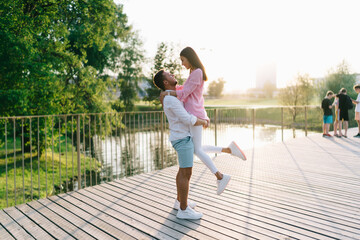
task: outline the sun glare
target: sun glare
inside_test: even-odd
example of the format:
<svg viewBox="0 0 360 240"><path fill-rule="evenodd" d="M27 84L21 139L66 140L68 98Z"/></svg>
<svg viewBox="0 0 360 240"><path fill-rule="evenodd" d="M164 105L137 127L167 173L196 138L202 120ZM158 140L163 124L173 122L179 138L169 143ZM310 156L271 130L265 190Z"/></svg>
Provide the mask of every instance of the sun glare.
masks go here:
<svg viewBox="0 0 360 240"><path fill-rule="evenodd" d="M228 0L222 1L207 1L203 0L193 1L188 0L178 1L156 0L152 1L139 0L114 1L124 4L124 10L134 28L139 30L145 42L145 48L149 57L154 55L158 43L162 41L175 43L182 47L189 46L193 47L198 53L205 66L210 81L222 77L226 81L225 92L238 92L255 86L256 70L259 65L275 61L277 68L277 86L282 87L299 73L307 73L314 77L323 77L330 68L334 67L345 59L352 66L352 70L360 72L359 45L356 36L358 17L356 1L310 1L306 0L298 1L275 0L235 1Z"/></svg>

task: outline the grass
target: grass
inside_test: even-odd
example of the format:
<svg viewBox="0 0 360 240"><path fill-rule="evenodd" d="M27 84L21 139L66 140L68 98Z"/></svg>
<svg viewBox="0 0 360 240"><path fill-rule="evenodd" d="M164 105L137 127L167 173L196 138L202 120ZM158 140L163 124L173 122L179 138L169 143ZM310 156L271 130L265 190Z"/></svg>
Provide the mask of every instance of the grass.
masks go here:
<svg viewBox="0 0 360 240"><path fill-rule="evenodd" d="M66 146L62 143L62 152L59 157L59 150L52 152L52 148L47 148L38 161L37 151L31 153L29 152L24 153L24 157L22 157L20 138L16 138L16 162L14 165L14 158L13 139L8 139L7 160L4 144L0 149L0 209L7 207L6 198L6 186L8 186L8 206L15 206L15 193L16 195L16 204L20 204L26 202L36 199L42 198L62 192L73 189L73 181L77 181L77 153L74 148L74 158L72 158L71 139ZM98 171L100 165L94 158L86 157L81 153L81 174L85 172L88 178L92 171ZM65 149L69 150L65 155Z"/></svg>

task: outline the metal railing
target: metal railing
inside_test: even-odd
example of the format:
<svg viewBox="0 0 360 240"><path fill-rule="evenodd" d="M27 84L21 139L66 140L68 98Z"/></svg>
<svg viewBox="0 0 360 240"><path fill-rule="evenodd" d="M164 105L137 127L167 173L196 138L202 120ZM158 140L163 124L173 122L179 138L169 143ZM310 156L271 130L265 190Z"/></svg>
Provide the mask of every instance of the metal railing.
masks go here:
<svg viewBox="0 0 360 240"><path fill-rule="evenodd" d="M156 170L177 164L177 157L168 139L169 133L169 127L166 117L162 111L146 112L106 113L7 117L0 117L0 208L12 206L56 194L75 190L132 175ZM284 129L299 129L307 135L308 131L321 130L322 113L320 107L297 107L297 121L293 121L294 108L290 107L256 108L223 108L207 110L212 124L203 133L203 143L213 145L225 144L224 135L232 133L243 127L252 128L253 140L258 127L269 125L281 130L281 137L284 141Z"/></svg>

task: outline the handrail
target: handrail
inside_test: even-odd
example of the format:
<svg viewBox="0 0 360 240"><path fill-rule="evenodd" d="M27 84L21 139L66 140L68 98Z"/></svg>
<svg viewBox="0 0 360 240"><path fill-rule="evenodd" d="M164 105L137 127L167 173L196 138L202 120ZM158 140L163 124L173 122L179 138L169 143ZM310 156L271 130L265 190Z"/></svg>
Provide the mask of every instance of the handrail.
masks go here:
<svg viewBox="0 0 360 240"><path fill-rule="evenodd" d="M0 200L0 206L11 206L59 193L75 190L142 172L151 171L177 164L176 154L169 143L168 133L169 129L164 111L145 111L143 112L127 112L87 113L50 115L0 117L0 158L4 158L6 183L6 192ZM207 131L211 131L212 136L208 139L210 144L220 145L219 139L225 126L233 124L235 128L243 124L252 126L252 135L255 140L256 126L266 123L281 125L282 140L284 140L284 129L289 126L289 115L285 116L285 109L291 109L293 106L260 106L252 107L248 106L217 108L207 110L212 123ZM295 106L303 109L300 124L291 122L291 126L304 129L306 136L314 126L314 120L310 121L308 111L314 108L320 110L320 106ZM321 118L315 113L316 124L321 125ZM273 114L270 120L269 113ZM24 178L30 176L28 180Z"/></svg>

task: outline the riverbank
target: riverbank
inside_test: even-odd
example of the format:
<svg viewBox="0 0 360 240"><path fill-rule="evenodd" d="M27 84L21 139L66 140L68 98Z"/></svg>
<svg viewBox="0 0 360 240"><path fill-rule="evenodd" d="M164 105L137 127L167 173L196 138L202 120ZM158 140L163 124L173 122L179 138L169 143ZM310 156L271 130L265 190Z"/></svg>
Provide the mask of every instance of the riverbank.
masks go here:
<svg viewBox="0 0 360 240"><path fill-rule="evenodd" d="M8 143L7 152L3 144L0 148L0 208L7 207L6 198L6 194L8 194L8 205L11 206L15 205L15 195L17 204L31 201L33 199L39 199L77 188L77 173L78 169L77 158L77 152L75 148L72 149L71 144L65 145L61 147L61 153L56 149L47 148L38 160L38 155L37 151L30 152L26 152L22 155L21 143L20 138L16 138L15 165L14 162L14 147L13 139L9 138ZM89 182L90 175L100 171L101 165L95 158L88 157L81 153L81 174L86 173L86 181ZM68 143L71 143L71 139L68 139Z"/></svg>

